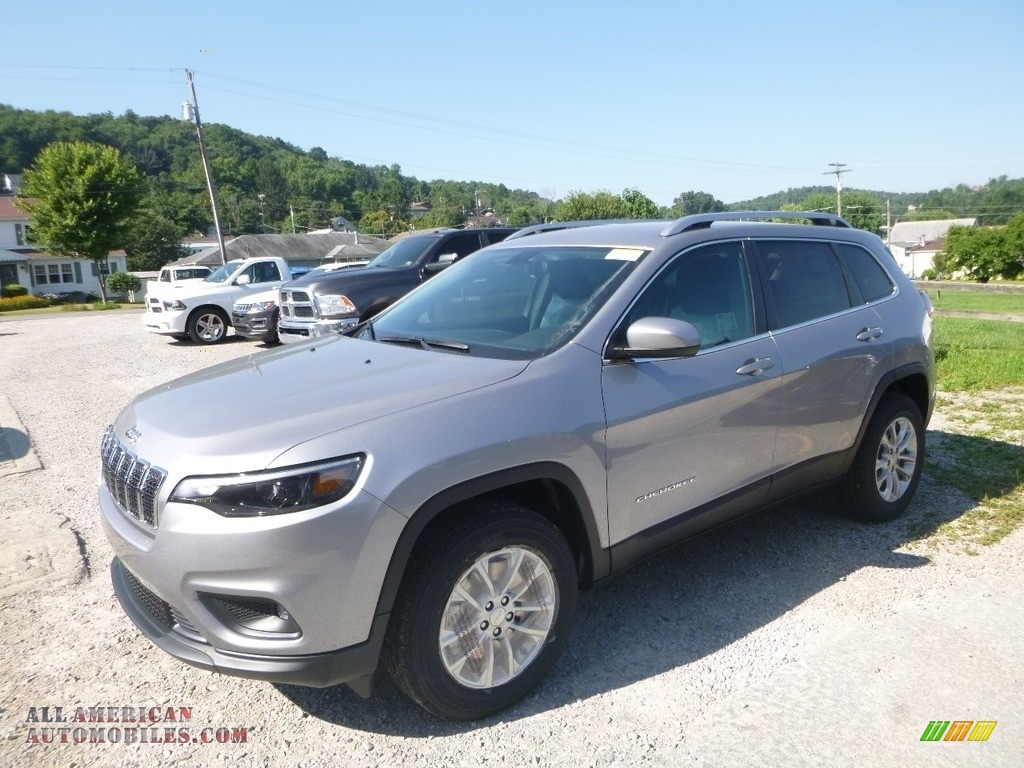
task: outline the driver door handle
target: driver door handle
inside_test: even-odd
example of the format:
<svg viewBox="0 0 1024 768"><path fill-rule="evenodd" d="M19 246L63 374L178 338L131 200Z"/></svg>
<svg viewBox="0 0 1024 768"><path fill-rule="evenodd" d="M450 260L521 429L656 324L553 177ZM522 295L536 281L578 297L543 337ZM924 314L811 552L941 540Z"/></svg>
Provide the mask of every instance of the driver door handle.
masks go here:
<svg viewBox="0 0 1024 768"><path fill-rule="evenodd" d="M748 360L735 371L739 375L755 375L774 367L774 361L769 357Z"/></svg>

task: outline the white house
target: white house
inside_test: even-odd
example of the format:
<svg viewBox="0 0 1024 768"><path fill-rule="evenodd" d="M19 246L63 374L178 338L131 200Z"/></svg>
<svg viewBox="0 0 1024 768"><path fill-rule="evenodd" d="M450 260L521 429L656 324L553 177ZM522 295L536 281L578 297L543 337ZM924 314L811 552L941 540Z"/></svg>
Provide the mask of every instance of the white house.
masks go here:
<svg viewBox="0 0 1024 768"><path fill-rule="evenodd" d="M974 217L948 220L901 222L892 226L887 243L900 268L910 277L917 278L926 270L932 268L935 255L942 250L945 238L950 227L955 226L975 226L978 221Z"/></svg>
<svg viewBox="0 0 1024 768"><path fill-rule="evenodd" d="M99 295L98 269L96 263L88 259L56 256L46 252L30 242L31 217L13 204L14 196L0 195L0 285L18 284L27 288L32 295L63 294L78 291ZM109 274L126 270L126 256L122 250L109 253L105 271Z"/></svg>

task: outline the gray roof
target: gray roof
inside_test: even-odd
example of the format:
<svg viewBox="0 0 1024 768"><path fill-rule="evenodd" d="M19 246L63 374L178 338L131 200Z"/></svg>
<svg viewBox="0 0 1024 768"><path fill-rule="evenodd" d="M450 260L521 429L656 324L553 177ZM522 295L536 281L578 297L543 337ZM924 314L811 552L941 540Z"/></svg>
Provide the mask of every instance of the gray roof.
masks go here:
<svg viewBox="0 0 1024 768"><path fill-rule="evenodd" d="M893 226L889 236L889 244L894 245L916 245L945 237L950 227L955 226L975 226L978 221L974 218L959 218L961 219L926 221L904 222L897 223Z"/></svg>
<svg viewBox="0 0 1024 768"><path fill-rule="evenodd" d="M315 265L329 258L339 260L349 258L369 258L383 251L389 245L385 240L350 232L333 232L320 234L263 234L243 235L225 242L227 260L263 257L282 257L292 265ZM179 260L175 264L201 264L215 267L221 263L218 248L214 247Z"/></svg>
<svg viewBox="0 0 1024 768"><path fill-rule="evenodd" d="M0 249L0 263L12 263L27 262L28 258L27 254L6 250Z"/></svg>

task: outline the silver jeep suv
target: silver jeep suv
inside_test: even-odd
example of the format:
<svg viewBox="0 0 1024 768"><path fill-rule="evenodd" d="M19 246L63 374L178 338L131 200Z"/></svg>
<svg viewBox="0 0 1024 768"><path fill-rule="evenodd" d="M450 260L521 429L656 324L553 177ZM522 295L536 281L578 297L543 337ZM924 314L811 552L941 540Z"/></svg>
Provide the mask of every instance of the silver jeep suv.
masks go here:
<svg viewBox="0 0 1024 768"><path fill-rule="evenodd" d="M103 438L99 496L104 526L116 553L111 567L115 592L127 614L154 643L185 662L229 674L313 686L346 683L366 696L381 664L413 700L439 717L472 720L519 701L544 678L567 643L579 589L587 589L651 553L753 511L810 490L838 484L851 514L868 521L890 520L907 509L922 473L925 433L934 398L929 307L877 238L831 216L808 213L729 213L686 217L676 222L615 223L542 232L488 247L456 264L349 334L273 350L187 376L140 396L120 414Z"/></svg>

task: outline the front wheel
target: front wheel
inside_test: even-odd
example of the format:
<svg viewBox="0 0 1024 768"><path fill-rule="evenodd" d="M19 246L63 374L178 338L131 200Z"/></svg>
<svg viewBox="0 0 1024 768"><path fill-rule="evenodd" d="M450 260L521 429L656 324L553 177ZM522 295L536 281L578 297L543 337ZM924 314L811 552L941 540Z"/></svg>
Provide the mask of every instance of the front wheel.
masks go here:
<svg viewBox="0 0 1024 768"><path fill-rule="evenodd" d="M868 521L879 522L893 520L905 511L913 497L922 474L925 450L925 433L922 416L914 401L904 395L890 395L881 402L872 418L846 480L846 506L851 515Z"/></svg>
<svg viewBox="0 0 1024 768"><path fill-rule="evenodd" d="M544 518L520 506L505 502L492 502L449 520L417 548L392 613L383 662L398 686L415 702L438 717L460 720L476 719L495 713L521 700L540 683L554 664L566 643L576 606L577 576L571 551L560 531Z"/></svg>
<svg viewBox="0 0 1024 768"><path fill-rule="evenodd" d="M217 308L199 308L189 318L187 324L188 335L194 343L202 345L218 343L227 335L228 321L224 312Z"/></svg>

